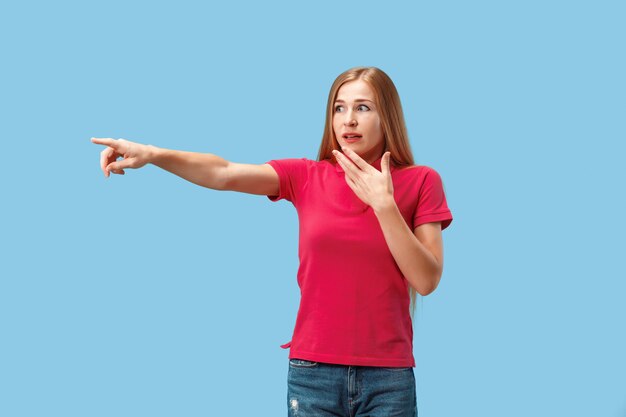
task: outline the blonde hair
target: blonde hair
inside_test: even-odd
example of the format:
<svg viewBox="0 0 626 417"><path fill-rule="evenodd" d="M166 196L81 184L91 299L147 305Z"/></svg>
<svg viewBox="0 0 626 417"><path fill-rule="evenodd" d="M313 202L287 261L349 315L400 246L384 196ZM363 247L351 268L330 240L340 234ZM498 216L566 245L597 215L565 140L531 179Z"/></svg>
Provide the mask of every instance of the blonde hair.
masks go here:
<svg viewBox="0 0 626 417"><path fill-rule="evenodd" d="M340 146L334 134L333 125L334 105L338 91L342 85L348 82L358 80L365 81L373 91L381 122L385 143L384 152L390 151L390 163L395 167L406 167L415 165L409 142L408 135L398 92L394 84L388 75L377 67L355 67L344 72L337 77L331 87L328 97L325 125L321 143L317 157L317 161L329 160L335 162L332 150L339 150ZM410 313L413 318L417 297L417 293L413 287L408 285L411 302Z"/></svg>

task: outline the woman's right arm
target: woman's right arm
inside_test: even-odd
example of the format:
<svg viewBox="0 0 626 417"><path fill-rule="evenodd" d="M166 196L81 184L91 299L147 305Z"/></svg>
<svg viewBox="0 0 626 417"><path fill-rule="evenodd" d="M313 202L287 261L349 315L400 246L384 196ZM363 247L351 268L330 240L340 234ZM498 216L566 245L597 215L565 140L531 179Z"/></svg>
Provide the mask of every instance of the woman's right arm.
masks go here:
<svg viewBox="0 0 626 417"><path fill-rule="evenodd" d="M128 141L124 139L92 138L92 143L108 146L101 153L101 168L107 178L111 173L123 175L126 168L139 168L150 163L189 181L198 185L212 189L234 191L262 195L279 195L279 178L275 170L268 164L255 165L230 162L216 155L159 148L151 145L145 145ZM124 159L118 160L119 156Z"/></svg>

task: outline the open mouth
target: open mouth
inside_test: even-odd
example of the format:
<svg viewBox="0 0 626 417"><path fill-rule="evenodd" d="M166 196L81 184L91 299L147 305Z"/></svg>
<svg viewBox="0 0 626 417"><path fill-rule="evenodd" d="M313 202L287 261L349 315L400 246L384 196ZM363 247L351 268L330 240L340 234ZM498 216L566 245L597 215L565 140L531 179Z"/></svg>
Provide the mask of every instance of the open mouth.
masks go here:
<svg viewBox="0 0 626 417"><path fill-rule="evenodd" d="M343 139L347 142L353 142L357 141L362 138L362 135L356 134L345 134L341 136L343 137Z"/></svg>

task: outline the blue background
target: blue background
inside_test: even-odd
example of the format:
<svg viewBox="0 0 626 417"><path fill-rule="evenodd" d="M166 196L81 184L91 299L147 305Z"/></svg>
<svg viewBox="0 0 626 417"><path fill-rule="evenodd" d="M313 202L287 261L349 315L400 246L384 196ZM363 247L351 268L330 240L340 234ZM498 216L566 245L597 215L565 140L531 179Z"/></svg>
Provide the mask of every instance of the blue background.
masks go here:
<svg viewBox="0 0 626 417"><path fill-rule="evenodd" d="M121 138L168 148L213 153L235 162L260 163L279 158L316 156L322 132L327 93L336 75L353 66L377 65L390 75L399 90L417 163L434 167L442 176L454 221L444 232L445 268L438 290L420 300L414 325L418 405L420 417L481 416L626 416L626 367L623 168L626 104L624 40L626 7L622 1L478 1L411 2L407 3L243 2L215 5L202 2L26 2L0 6L1 64L2 210L0 304L0 416L277 416L286 414L287 351L278 347L290 339L298 306L297 214L289 202L271 203L266 197L203 189L153 166L105 179L98 166L101 147L90 143L91 136Z"/></svg>

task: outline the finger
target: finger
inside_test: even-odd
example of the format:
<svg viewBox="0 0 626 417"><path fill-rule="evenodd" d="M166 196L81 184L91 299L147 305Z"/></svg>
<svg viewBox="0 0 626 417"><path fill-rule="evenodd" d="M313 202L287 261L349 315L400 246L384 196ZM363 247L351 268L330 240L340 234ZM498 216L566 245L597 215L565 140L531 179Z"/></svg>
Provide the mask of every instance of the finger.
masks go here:
<svg viewBox="0 0 626 417"><path fill-rule="evenodd" d="M383 156L382 162L381 166L382 170L381 172L386 176L389 175L390 170L389 166L390 160L390 152L386 152Z"/></svg>
<svg viewBox="0 0 626 417"><path fill-rule="evenodd" d="M332 151L335 156L337 161L342 167L345 173L344 178L347 184L355 194L361 198L358 193L358 185L354 176L352 176L356 174L351 173L349 168L346 167L346 164L352 165L353 169L357 169L352 162L348 161L350 160L338 151Z"/></svg>
<svg viewBox="0 0 626 417"><path fill-rule="evenodd" d="M113 148L108 147L101 152L100 157L100 162L101 168L105 173L106 174L106 166L115 159L114 154L115 156L115 152Z"/></svg>
<svg viewBox="0 0 626 417"><path fill-rule="evenodd" d="M347 175L357 175L357 171L358 169L350 159L345 155L338 151L333 151L335 155L336 159L340 164L344 171Z"/></svg>
<svg viewBox="0 0 626 417"><path fill-rule="evenodd" d="M356 193L356 184L353 178L351 178L349 174L345 174L344 178L349 187Z"/></svg>
<svg viewBox="0 0 626 417"><path fill-rule="evenodd" d="M117 144L117 140L110 138L98 138L92 137L91 139L92 143L104 145L108 146L113 147L115 148Z"/></svg>
<svg viewBox="0 0 626 417"><path fill-rule="evenodd" d="M132 168L132 166L134 162L134 158L126 158L128 159L124 159L113 162L109 164L108 165L106 169L109 170L114 170L119 171L124 169L125 168Z"/></svg>
<svg viewBox="0 0 626 417"><path fill-rule="evenodd" d="M372 168L370 164L369 164L364 160L355 152L349 148L345 147L341 148L347 156L351 159L353 163L357 165L360 169L365 170Z"/></svg>
<svg viewBox="0 0 626 417"><path fill-rule="evenodd" d="M107 157L105 153L106 149L105 151L101 152L100 157L100 164L101 168L106 178L107 174L106 167L106 163Z"/></svg>
<svg viewBox="0 0 626 417"><path fill-rule="evenodd" d="M345 162L344 158L348 159L338 151L333 151L335 154L336 159L338 164L340 165L344 172L344 176L347 183L349 178L351 178L352 173L350 172L350 168L346 165L349 164L353 164L350 162Z"/></svg>

